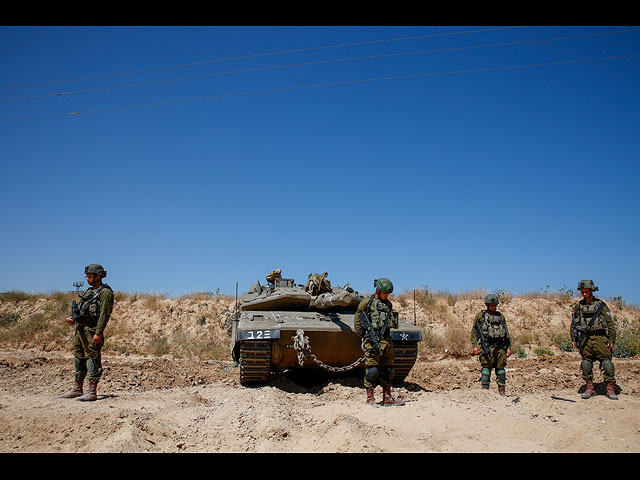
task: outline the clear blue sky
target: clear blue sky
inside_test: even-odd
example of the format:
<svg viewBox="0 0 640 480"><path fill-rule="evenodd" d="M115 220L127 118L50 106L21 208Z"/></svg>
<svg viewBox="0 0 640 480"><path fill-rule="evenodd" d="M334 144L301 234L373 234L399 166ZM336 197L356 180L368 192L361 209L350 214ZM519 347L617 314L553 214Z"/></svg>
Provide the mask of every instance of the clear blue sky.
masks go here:
<svg viewBox="0 0 640 480"><path fill-rule="evenodd" d="M454 292L478 288L517 292L575 286L580 279L594 279L602 297L620 296L628 302L640 304L639 274L640 32L636 27L540 27L506 28L475 26L401 27L1 27L0 121L1 179L0 290L39 292L71 289L89 263L102 263L109 272L107 280L116 290L178 294L204 290L234 294L236 281L241 293L276 267L303 284L309 273L329 272L330 282L370 292L374 277L390 277L397 292L423 286Z"/></svg>

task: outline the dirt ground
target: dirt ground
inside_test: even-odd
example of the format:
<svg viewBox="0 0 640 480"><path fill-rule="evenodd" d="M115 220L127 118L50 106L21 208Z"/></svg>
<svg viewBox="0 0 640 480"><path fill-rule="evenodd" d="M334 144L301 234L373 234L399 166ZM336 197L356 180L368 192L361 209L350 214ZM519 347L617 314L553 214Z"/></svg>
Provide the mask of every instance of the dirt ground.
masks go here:
<svg viewBox="0 0 640 480"><path fill-rule="evenodd" d="M330 376L320 371L288 372L271 378L266 386L248 388L240 385L238 369L229 361L190 361L166 357L121 356L105 352L103 359L104 374L98 390L98 402L85 402L56 398L71 387L73 370L71 354L30 349L4 349L0 351L0 452L114 452L285 452L289 453L430 452L640 452L640 359L613 359L620 389L617 402L606 398L601 383L596 396L584 401L580 396L579 356L572 353L532 359L509 359L507 367L507 397L498 395L494 375L489 392L480 389L478 358L453 359L444 357L419 360L402 387L393 390L406 401L404 406L386 407L366 405L360 371ZM376 400L381 400L380 388L376 390ZM601 382L599 371L595 380Z"/></svg>

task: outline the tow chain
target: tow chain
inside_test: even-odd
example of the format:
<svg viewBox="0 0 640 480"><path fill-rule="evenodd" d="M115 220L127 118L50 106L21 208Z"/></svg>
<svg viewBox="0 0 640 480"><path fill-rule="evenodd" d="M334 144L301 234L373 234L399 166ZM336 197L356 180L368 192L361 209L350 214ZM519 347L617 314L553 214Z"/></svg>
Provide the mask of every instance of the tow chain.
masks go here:
<svg viewBox="0 0 640 480"><path fill-rule="evenodd" d="M336 372L344 372L353 369L366 359L364 355L354 362L349 365L341 367L336 367L328 365L318 359L316 355L311 350L308 336L304 335L304 330L298 329L295 336L290 337L294 340L293 346L297 353L299 363L302 368L306 355L308 355L321 367L329 371Z"/></svg>

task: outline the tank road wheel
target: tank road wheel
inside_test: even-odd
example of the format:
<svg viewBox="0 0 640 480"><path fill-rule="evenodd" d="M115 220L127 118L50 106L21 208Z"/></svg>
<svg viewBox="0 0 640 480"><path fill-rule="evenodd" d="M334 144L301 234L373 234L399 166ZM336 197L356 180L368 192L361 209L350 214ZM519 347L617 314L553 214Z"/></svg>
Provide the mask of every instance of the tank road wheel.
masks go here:
<svg viewBox="0 0 640 480"><path fill-rule="evenodd" d="M397 341L393 340L394 358L394 375L392 381L392 385L397 387L402 384L416 362L418 350L417 342Z"/></svg>
<svg viewBox="0 0 640 480"><path fill-rule="evenodd" d="M240 344L240 380L241 384L262 384L267 382L271 368L271 342L267 341L242 341Z"/></svg>

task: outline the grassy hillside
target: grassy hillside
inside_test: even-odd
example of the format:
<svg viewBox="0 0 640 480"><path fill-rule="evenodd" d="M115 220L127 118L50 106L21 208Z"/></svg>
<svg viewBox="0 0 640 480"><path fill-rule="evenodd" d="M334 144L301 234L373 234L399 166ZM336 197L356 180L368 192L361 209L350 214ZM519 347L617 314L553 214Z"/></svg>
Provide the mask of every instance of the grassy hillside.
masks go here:
<svg viewBox="0 0 640 480"><path fill-rule="evenodd" d="M229 337L235 306L234 297L204 291L173 298L165 295L116 292L114 310L105 333L105 352L207 359L229 359ZM419 359L432 355L464 357L470 354L470 332L474 316L483 308L484 290L455 293L434 291L424 287L392 295L391 299L402 320L416 324L423 329L425 341L420 344ZM514 295L507 291L499 292L501 301L499 308L505 315L513 343L512 349L515 357L523 358L541 355L556 355L573 350L569 337L571 305L579 300L569 291L543 291ZM0 348L34 348L47 351L70 351L73 328L63 321L70 312L72 300L77 299L77 293L59 292L40 294L11 291L0 293ZM627 304L618 297L606 299L616 323L618 335L614 355L618 357L638 356L640 339L640 308Z"/></svg>

